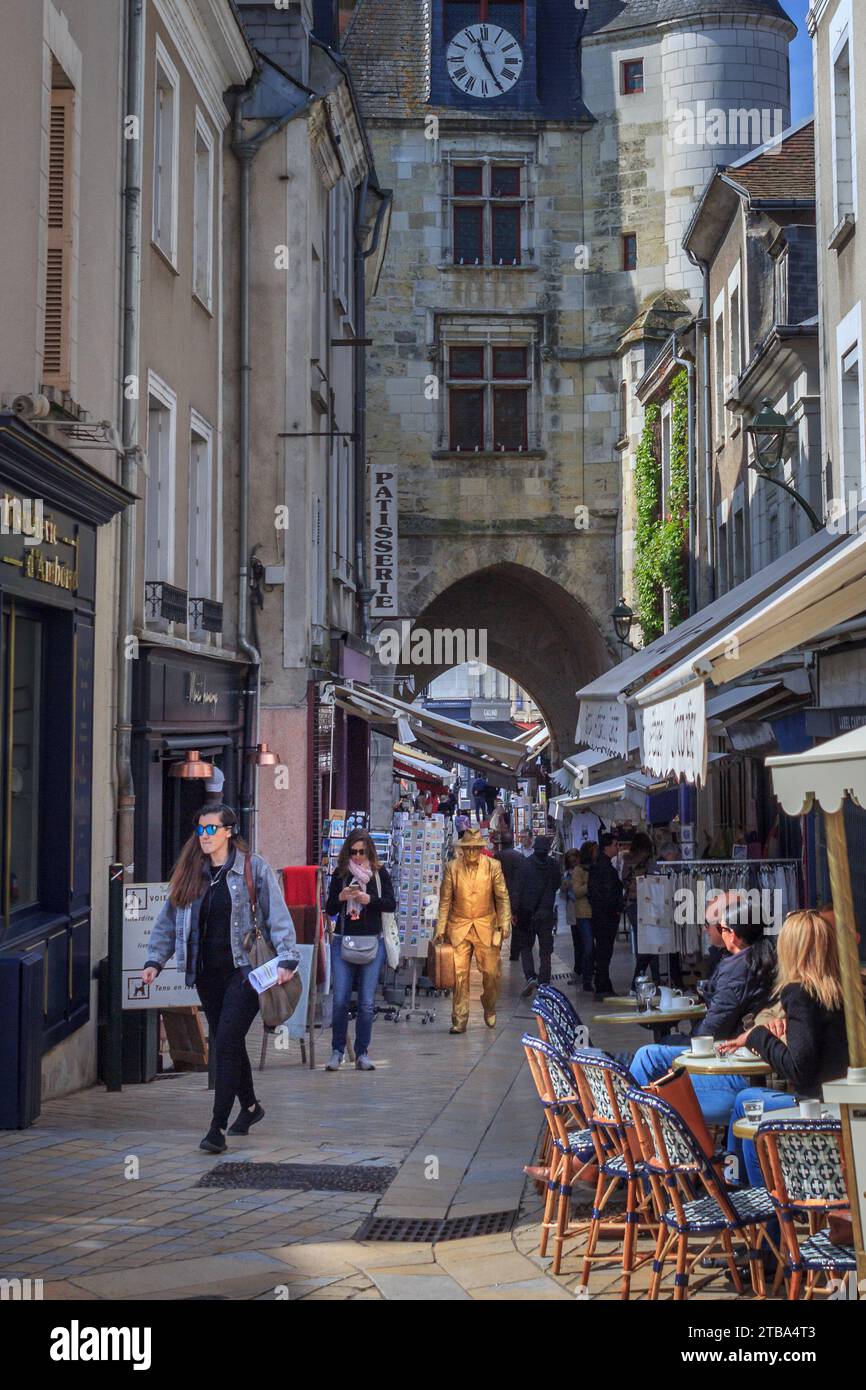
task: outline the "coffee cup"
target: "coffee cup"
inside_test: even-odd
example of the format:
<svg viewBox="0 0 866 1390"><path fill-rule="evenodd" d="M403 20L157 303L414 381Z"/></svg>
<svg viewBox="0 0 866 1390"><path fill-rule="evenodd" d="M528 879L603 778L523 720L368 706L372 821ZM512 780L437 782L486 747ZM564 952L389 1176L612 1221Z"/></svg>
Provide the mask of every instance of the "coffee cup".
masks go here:
<svg viewBox="0 0 866 1390"><path fill-rule="evenodd" d="M693 1055L697 1057L710 1057L714 1055L714 1039L708 1035L702 1035L691 1038L691 1050Z"/></svg>
<svg viewBox="0 0 866 1390"><path fill-rule="evenodd" d="M799 1113L802 1118L816 1119L820 1117L821 1111L821 1104L818 1100L808 1099L804 1099L799 1102Z"/></svg>

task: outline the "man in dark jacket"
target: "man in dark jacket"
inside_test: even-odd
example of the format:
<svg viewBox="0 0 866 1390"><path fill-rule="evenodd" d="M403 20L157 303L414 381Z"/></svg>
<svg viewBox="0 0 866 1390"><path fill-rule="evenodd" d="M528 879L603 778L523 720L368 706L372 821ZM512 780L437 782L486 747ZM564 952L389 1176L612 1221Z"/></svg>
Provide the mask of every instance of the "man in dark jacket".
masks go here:
<svg viewBox="0 0 866 1390"><path fill-rule="evenodd" d="M475 811L479 826L486 817L487 813L487 807L486 790L488 785L486 778L480 774L473 780L472 787L472 794Z"/></svg>
<svg viewBox="0 0 866 1390"><path fill-rule="evenodd" d="M500 839L501 850L494 856L501 862L512 910L512 919L515 925L511 940L510 960L514 961L520 958L519 913L519 888L522 870L526 860L521 852L514 848L513 835L508 832L502 832Z"/></svg>
<svg viewBox="0 0 866 1390"><path fill-rule="evenodd" d="M612 834L605 832L599 838L599 854L590 869L587 893L592 911L593 963L595 998L598 1002L614 992L610 976L610 963L624 902L622 882L612 862L618 851L618 842Z"/></svg>
<svg viewBox="0 0 866 1390"><path fill-rule="evenodd" d="M559 870L549 855L551 844L549 836L536 836L532 857L524 858L519 881L519 905L518 916L520 940L520 957L527 984L522 993L523 998L533 993L538 983L549 983L551 976L551 960L553 949L554 903L560 882ZM537 935L539 945L539 968L536 973L534 958L534 944Z"/></svg>

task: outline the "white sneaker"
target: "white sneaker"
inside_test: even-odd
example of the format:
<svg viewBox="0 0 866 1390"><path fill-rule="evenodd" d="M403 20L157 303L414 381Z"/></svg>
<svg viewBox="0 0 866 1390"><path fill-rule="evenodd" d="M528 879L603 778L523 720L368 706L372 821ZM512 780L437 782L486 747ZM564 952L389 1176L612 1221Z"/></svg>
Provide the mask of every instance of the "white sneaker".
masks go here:
<svg viewBox="0 0 866 1390"><path fill-rule="evenodd" d="M343 1053L337 1050L333 1051L330 1059L325 1069L331 1072L335 1072L339 1070L343 1061Z"/></svg>
<svg viewBox="0 0 866 1390"><path fill-rule="evenodd" d="M366 1054L362 1054L356 1057L356 1069L363 1071L371 1071L375 1069L375 1065L370 1060Z"/></svg>

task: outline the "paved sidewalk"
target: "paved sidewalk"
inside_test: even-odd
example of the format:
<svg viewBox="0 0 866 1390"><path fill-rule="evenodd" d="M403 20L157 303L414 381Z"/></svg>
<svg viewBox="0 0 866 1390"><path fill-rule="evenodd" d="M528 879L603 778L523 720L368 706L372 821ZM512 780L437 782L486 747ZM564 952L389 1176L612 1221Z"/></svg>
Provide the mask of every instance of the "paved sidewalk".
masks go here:
<svg viewBox="0 0 866 1390"><path fill-rule="evenodd" d="M519 1041L523 1031L534 1028L519 966L505 962L496 1030L483 1026L476 979L470 1028L464 1036L449 1036L450 999L437 999L434 1025L376 1022L371 1050L377 1071L324 1073L327 1037L321 1041L316 1072L301 1065L298 1052L270 1050L266 1070L255 1079L267 1116L246 1139L230 1139L227 1155L209 1158L197 1148L209 1120L211 1100L203 1074L171 1076L109 1096L101 1086L46 1105L39 1123L25 1132L0 1132L0 1277L42 1278L46 1299L560 1299L573 1299L580 1281L577 1257L569 1256L559 1280L546 1273L550 1262L537 1256L539 1200L521 1172L535 1151L542 1121ZM199 1187L199 1179L230 1161L398 1168L397 1175L381 1196L368 1192ZM514 1211L521 1211L512 1231L435 1243L355 1240L368 1215L418 1220ZM616 1298L616 1263L592 1272L591 1292ZM637 1045L633 1028L612 1029L596 1040L614 1049ZM256 1025L248 1042L255 1069L261 1035ZM588 1018L594 1008L589 997L568 991ZM618 958L620 980L631 965L623 949Z"/></svg>

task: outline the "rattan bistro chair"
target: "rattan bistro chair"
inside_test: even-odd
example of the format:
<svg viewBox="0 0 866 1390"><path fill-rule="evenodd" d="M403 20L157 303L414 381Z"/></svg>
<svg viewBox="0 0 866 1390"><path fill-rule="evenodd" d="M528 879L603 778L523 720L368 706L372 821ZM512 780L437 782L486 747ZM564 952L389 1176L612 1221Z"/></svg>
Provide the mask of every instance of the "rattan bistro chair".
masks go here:
<svg viewBox="0 0 866 1390"><path fill-rule="evenodd" d="M536 1018L540 1034L568 1056L579 1041L583 1025L581 1019L568 998L562 993L551 985L541 983L537 987L531 1008Z"/></svg>
<svg viewBox="0 0 866 1390"><path fill-rule="evenodd" d="M781 1255L765 1229L776 1213L769 1194L764 1188L730 1190L723 1182L682 1116L662 1099L636 1086L629 1089L628 1101L643 1154L645 1166L661 1217L648 1298L658 1300L665 1264L676 1246L676 1267L673 1298L678 1301L687 1298L690 1278L697 1262L721 1245L737 1293L744 1292L731 1239L735 1233L745 1242L753 1290L759 1298L766 1296L762 1258L764 1244L781 1260ZM717 1273L702 1278L695 1289L718 1277ZM702 1242L693 1254L691 1247L694 1240Z"/></svg>
<svg viewBox="0 0 866 1390"><path fill-rule="evenodd" d="M820 1274L836 1279L857 1268L854 1247L832 1245L826 1229L820 1229L828 1212L847 1208L851 1202L844 1175L840 1121L833 1119L804 1120L775 1120L769 1118L759 1126L756 1138L757 1151L768 1190L779 1217L786 1259L785 1274L789 1277L788 1298L795 1301L799 1298L805 1273L805 1299L811 1299L815 1292L830 1291L815 1289ZM796 1224L798 1219L808 1222L808 1236L799 1239Z"/></svg>
<svg viewBox="0 0 866 1390"><path fill-rule="evenodd" d="M626 1067L602 1053L577 1049L571 1059L571 1065L596 1148L598 1174L588 1240L584 1254L582 1284L587 1285L593 1259L610 1259L610 1254L597 1255L598 1241L612 1235L622 1242L621 1299L629 1299L632 1272L652 1257L651 1251L638 1257L637 1244L641 1226L655 1240L658 1226L654 1211L652 1191L645 1181L645 1167L634 1131L627 1095L637 1084ZM626 1191L626 1208L621 1221L607 1213L612 1194L624 1184Z"/></svg>
<svg viewBox="0 0 866 1390"><path fill-rule="evenodd" d="M531 1073L543 1108L549 1137L548 1175L538 1254L546 1256L550 1232L554 1233L552 1273L560 1272L573 1186L576 1181L594 1182L596 1151L566 1059L560 1056L552 1046L527 1032L522 1039Z"/></svg>

